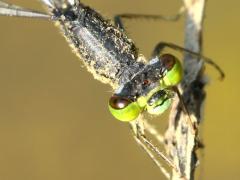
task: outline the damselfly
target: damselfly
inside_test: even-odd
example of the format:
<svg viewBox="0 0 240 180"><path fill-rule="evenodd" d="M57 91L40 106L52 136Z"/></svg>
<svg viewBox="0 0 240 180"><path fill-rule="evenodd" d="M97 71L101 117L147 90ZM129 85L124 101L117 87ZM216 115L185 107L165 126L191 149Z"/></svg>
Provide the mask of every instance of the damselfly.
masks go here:
<svg viewBox="0 0 240 180"><path fill-rule="evenodd" d="M176 94L181 100L181 95L177 87L183 78L183 69L181 63L178 58L170 54L161 54L162 50L166 47L182 52L188 53L196 57L201 57L203 61L210 64L217 69L220 73L222 79L224 74L220 67L210 59L171 43L160 42L154 49L151 57L148 62L144 56L139 54L138 50L132 40L127 37L122 20L124 18L140 18L157 19L174 20L178 19L182 11L177 16L171 17L165 17L157 15L123 14L115 16L115 26L109 21L104 19L101 14L77 0L40 0L47 8L47 13L39 12L0 1L0 15L26 17L44 19L52 21L58 26L70 45L89 71L93 74L94 78L99 80L104 83L111 85L115 92L110 98L108 106L111 113L118 120L131 123L134 131L136 140L144 147L148 148L167 161L170 166L175 167L171 160L167 157L153 144L149 140L144 134L144 127L139 125L138 117L144 112L156 115L160 115L170 107L173 98ZM194 125L189 117L188 123L194 133L195 130ZM184 112L188 112L182 101Z"/></svg>

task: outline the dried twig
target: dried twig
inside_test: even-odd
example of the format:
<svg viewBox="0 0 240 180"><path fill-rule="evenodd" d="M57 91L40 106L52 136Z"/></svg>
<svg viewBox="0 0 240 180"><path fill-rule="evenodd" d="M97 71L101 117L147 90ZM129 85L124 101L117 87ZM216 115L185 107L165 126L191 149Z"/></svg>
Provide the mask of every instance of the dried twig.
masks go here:
<svg viewBox="0 0 240 180"><path fill-rule="evenodd" d="M197 140L197 131L194 135L191 131L190 125L186 123L189 117L181 106L177 97L176 97L173 104L169 119L169 125L168 129L165 134L167 154L172 158L174 163L177 167L183 176L181 178L178 172L173 171L172 180L186 179L194 180L194 171L198 160L196 156ZM201 111L203 101L205 97L205 93L203 89L205 84L202 73L203 63L190 55L186 53L184 61L184 68L185 74L184 79L179 89L181 89L184 103L190 114L191 120L198 125L200 121ZM205 0L183 0L185 4L187 11L186 17L185 36L185 48L191 50L195 52L201 52L202 34L201 34L203 19L204 12Z"/></svg>

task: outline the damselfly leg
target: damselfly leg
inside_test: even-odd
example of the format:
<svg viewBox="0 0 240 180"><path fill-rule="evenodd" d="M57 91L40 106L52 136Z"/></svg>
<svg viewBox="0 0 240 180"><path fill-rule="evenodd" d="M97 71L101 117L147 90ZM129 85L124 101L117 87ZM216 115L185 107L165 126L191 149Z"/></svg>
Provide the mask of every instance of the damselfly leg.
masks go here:
<svg viewBox="0 0 240 180"><path fill-rule="evenodd" d="M114 17L114 21L115 23L119 28L125 30L123 20L126 19L131 20L138 19L155 20L173 21L175 21L179 20L181 16L182 16L185 11L185 7L183 6L179 9L178 13L172 16L156 15L141 14L137 14L129 13L119 14Z"/></svg>
<svg viewBox="0 0 240 180"><path fill-rule="evenodd" d="M202 60L206 63L212 66L219 72L221 81L223 78L224 80L225 75L223 71L218 64L217 64L211 59L202 55L202 54L197 53L177 45L172 43L164 42L159 42L155 47L152 53L152 57L159 56L165 47L166 48L170 48L174 50L176 50L182 53L186 53L191 55L192 56Z"/></svg>

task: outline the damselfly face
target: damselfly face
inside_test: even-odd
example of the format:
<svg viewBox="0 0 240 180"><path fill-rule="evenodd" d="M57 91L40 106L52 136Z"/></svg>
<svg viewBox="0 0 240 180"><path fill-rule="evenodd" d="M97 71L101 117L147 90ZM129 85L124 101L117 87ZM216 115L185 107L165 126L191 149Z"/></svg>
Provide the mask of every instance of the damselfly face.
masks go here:
<svg viewBox="0 0 240 180"><path fill-rule="evenodd" d="M130 121L136 119L142 111L146 110L149 114L156 114L158 115L164 112L171 104L171 100L174 94L172 87L177 85L182 79L182 66L177 58L169 54L165 54L160 57L161 58L157 57L152 60L131 79L131 80L120 86L113 96L109 99L109 108L114 117L122 121Z"/></svg>

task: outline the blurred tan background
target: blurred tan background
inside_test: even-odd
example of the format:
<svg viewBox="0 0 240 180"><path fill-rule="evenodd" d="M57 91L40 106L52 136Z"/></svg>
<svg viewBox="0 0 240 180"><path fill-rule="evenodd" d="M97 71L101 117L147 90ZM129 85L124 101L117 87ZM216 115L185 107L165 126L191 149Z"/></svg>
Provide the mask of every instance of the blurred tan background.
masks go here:
<svg viewBox="0 0 240 180"><path fill-rule="evenodd" d="M116 121L108 112L107 104L111 91L110 87L97 81L85 70L71 51L64 39L50 21L3 17L0 17L0 81L1 85L0 94L0 180L74 180L78 179L93 180L130 180L163 179L162 175L150 160L134 142L127 124ZM217 81L217 74L211 67L207 66L207 72L211 78L210 84L206 88L208 95L205 107L205 119L203 131L205 145L203 179L228 179L235 180L240 179L240 148L239 139L240 135L239 106L240 94L239 72L240 62L238 53L240 52L239 39L240 26L239 22L240 14L240 1L234 0L228 2L224 0L208 0L206 12L206 20L204 26L204 54L212 58L224 69L227 76L224 82ZM174 42L181 45L183 41L183 20L176 24L161 22L150 22L138 20L126 22L130 36L135 41L141 52L148 56L156 43L160 40ZM175 14L181 4L181 0L140 0L136 1L122 0L84 0L85 3L94 7L110 19L114 14L130 12L135 13L157 14L161 13L168 15ZM42 10L41 4L37 1L11 0L10 2L26 7ZM167 121L159 116L159 121Z"/></svg>

